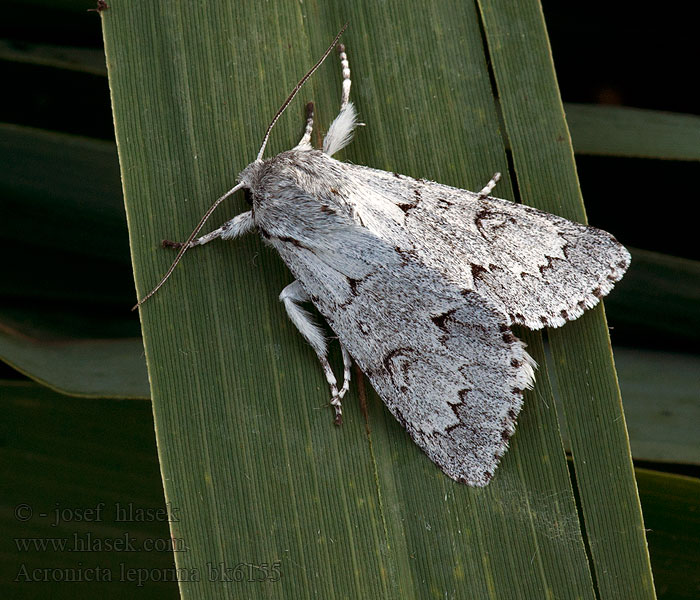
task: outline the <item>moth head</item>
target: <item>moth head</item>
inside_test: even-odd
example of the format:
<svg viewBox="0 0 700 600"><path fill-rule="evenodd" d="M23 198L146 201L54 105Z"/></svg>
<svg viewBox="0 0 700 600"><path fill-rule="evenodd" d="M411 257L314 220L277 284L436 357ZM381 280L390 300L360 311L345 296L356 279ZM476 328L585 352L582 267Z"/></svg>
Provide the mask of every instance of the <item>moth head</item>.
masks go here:
<svg viewBox="0 0 700 600"><path fill-rule="evenodd" d="M269 161L261 160L256 160L245 167L245 169L237 176L238 185L242 186L245 201L250 206L254 207L256 198L257 197L256 190L259 186L260 178L264 169L264 165Z"/></svg>

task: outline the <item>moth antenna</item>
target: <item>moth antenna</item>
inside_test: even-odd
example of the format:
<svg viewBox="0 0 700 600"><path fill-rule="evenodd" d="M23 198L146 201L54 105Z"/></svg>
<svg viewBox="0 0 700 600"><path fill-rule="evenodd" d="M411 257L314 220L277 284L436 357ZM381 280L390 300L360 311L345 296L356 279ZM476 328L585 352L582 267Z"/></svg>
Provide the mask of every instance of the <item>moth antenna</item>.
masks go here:
<svg viewBox="0 0 700 600"><path fill-rule="evenodd" d="M181 260L184 254L189 248L191 243L202 228L205 223L221 202L243 187L244 183L240 183L228 191L214 202L204 215L185 243L181 247L176 257L168 270L159 283L131 309L133 311L154 295L162 286L171 275L178 264Z"/></svg>
<svg viewBox="0 0 700 600"><path fill-rule="evenodd" d="M187 240L180 249L175 259L166 273L158 284L132 308L132 312L155 294L169 278L187 250L189 249L190 245L205 223L220 203L243 186L242 182L230 190L225 194L215 201L202 218ZM349 22L346 22L334 39L323 55L317 62L301 79L281 106L268 127L256 160L261 160L272 129L284 111L296 95L303 85L321 65L331 52L348 26Z"/></svg>
<svg viewBox="0 0 700 600"><path fill-rule="evenodd" d="M346 22L324 54L312 68L301 78L287 98L281 106L276 114L270 123L268 127L256 160L261 160L272 129L284 111L294 98L303 85L310 77L321 65L331 52L350 23Z"/></svg>

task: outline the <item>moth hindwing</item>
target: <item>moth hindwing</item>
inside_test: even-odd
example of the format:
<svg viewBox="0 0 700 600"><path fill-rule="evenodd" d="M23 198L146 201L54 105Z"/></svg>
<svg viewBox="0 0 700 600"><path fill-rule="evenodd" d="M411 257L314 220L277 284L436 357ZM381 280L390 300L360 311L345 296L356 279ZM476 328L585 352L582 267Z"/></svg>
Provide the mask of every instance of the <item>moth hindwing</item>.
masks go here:
<svg viewBox="0 0 700 600"><path fill-rule="evenodd" d="M324 138L322 150L312 149L313 104L307 105L306 131L297 146L270 159L261 158L271 129L296 92L337 43L340 33L316 66L305 75L270 123L257 159L240 172L237 184L211 207L186 243L163 242L181 249L171 269L146 299L160 287L188 248L257 230L278 252L296 279L279 294L289 317L317 354L328 383L338 425L342 421L342 398L349 389L351 356L364 372L387 407L429 457L452 479L479 487L488 484L513 432L526 388L533 387L535 363L509 328L516 323L533 329L561 326L598 302L624 274L631 260L627 251L610 234L541 211L490 196L498 174L478 193L380 170L339 162L331 156L349 143L357 123L355 108L349 100L351 79L345 47L339 46L343 79L340 111ZM205 236L195 237L218 203L243 187L253 207ZM327 359L327 341L322 330L301 304L312 302L338 337L344 362L343 384L339 386Z"/></svg>

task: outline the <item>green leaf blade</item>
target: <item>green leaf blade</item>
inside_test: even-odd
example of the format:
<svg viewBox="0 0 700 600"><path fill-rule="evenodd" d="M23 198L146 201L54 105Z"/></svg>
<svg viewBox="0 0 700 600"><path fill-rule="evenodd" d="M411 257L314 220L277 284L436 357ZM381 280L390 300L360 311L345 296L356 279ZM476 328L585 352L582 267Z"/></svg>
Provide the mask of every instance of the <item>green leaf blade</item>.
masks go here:
<svg viewBox="0 0 700 600"><path fill-rule="evenodd" d="M544 369L536 393L530 394L512 447L490 486L480 491L450 481L418 450L365 383L366 421L355 390L345 401L346 419L342 429L332 427L327 388L312 352L299 337L274 298L292 278L275 255L254 238L190 251L162 291L142 308L141 314L166 498L181 506L186 518L173 526L173 535L187 540L191 550L175 557L182 568L240 560L282 562L283 579L269 586L222 586L205 581L181 583L183 597L206 597L223 589L252 597L440 597L453 591L463 597L594 597L553 404ZM234 174L255 156L264 128L291 87L322 52L345 19L352 22L345 39L353 71L353 95L366 127L345 154L352 161L479 190L495 171L508 172L474 5L422 3L396 24L397 8L366 3L318 8L277 3L261 10L246 2L194 10L184 2L138 7L116 2L102 15L137 289L143 295L159 278L173 257L156 247L162 237L184 238L211 202L232 185ZM339 67L329 59L272 132L270 154L295 144L303 132L302 101L313 97L317 107L317 138L336 113L340 94ZM241 211L242 201L235 199L217 215L217 222ZM536 354L542 350L536 337L529 341ZM506 180L500 194L513 197Z"/></svg>
<svg viewBox="0 0 700 600"><path fill-rule="evenodd" d="M577 153L608 156L619 156L694 161L700 160L700 117L695 115L671 113L627 107L567 103L565 106L567 122L571 131L574 148Z"/></svg>
<svg viewBox="0 0 700 600"><path fill-rule="evenodd" d="M576 477L600 598L654 598L655 594L621 401L602 304L563 328L548 331L556 373L570 437ZM495 0L480 0L485 28L523 202L580 222L585 222L585 213L577 179L572 147L559 95L540 5L533 1L513 5Z"/></svg>

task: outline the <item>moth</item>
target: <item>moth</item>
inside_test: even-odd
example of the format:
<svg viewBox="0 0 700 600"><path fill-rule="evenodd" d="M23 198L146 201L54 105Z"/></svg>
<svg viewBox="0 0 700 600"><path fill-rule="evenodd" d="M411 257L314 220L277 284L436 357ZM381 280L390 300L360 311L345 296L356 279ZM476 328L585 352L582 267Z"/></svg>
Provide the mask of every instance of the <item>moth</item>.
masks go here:
<svg viewBox="0 0 700 600"><path fill-rule="evenodd" d="M349 101L351 78L345 46L339 45L342 79L341 110L328 129L321 150L312 148L313 104L308 103L305 132L296 147L268 159L262 157L274 124L302 86L337 44L345 26L314 67L305 74L271 121L257 157L239 175L237 184L213 204L184 244L164 240L163 245L180 249L177 257L159 284L139 304L153 295L168 278L187 249L218 239L229 240L255 230L277 251L296 279L279 294L289 317L317 355L328 383L337 425L342 421L342 399L349 388L352 356L389 409L413 439L450 478L476 487L489 483L515 429L525 390L533 386L536 364L510 329L515 323L533 329L561 326L597 304L623 276L630 262L630 253L609 234L529 207L489 196L499 177L498 173L477 193L421 179L337 161L331 157L348 144L358 123L354 105ZM240 189L246 190L252 207L203 237L195 238L218 204ZM301 304L311 302L339 339L344 365L343 382L339 386L327 358L327 342L323 331Z"/></svg>

